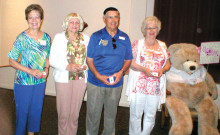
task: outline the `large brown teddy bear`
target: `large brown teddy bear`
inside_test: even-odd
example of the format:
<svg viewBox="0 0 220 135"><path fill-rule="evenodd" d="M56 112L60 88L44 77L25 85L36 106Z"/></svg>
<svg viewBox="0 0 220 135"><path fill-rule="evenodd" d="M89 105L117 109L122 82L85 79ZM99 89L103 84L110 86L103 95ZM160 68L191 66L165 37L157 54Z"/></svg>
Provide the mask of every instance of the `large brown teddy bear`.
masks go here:
<svg viewBox="0 0 220 135"><path fill-rule="evenodd" d="M213 99L217 99L217 88L215 83L213 79L203 66L199 64L199 50L196 46L192 44L180 43L181 44L175 44L171 45L168 49L170 53L171 69L166 73L167 79L167 90L171 92L171 94L166 100L166 105L172 120L172 126L169 132L169 135L190 135L192 131L193 125L191 114L189 108L195 108L198 113L198 135L220 135L217 129L218 121L218 106L214 103Z"/></svg>

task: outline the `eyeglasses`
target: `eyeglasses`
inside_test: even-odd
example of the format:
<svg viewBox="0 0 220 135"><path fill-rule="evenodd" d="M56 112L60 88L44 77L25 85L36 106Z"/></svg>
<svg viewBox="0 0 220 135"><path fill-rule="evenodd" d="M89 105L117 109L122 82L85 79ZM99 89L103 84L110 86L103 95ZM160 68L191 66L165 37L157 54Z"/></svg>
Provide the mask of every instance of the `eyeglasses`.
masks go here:
<svg viewBox="0 0 220 135"><path fill-rule="evenodd" d="M156 27L147 27L144 29L149 30L154 30L158 28Z"/></svg>
<svg viewBox="0 0 220 135"><path fill-rule="evenodd" d="M115 43L116 41L113 37L112 40L113 49L116 49L117 47Z"/></svg>

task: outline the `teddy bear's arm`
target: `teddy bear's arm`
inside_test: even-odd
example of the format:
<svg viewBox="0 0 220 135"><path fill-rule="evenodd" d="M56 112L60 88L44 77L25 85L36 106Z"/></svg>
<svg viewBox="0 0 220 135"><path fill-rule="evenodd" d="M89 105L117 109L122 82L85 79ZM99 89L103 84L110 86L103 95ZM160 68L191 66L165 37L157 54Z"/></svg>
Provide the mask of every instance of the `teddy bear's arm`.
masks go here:
<svg viewBox="0 0 220 135"><path fill-rule="evenodd" d="M178 91L184 91L183 87L184 89L184 84L182 83L174 82L166 81L166 88L169 93L173 93L173 94L177 92Z"/></svg>
<svg viewBox="0 0 220 135"><path fill-rule="evenodd" d="M216 84L213 79L211 75L208 73L207 74L205 80L207 84L208 90L209 88L209 94L210 92L211 96L214 100L217 99L218 95Z"/></svg>

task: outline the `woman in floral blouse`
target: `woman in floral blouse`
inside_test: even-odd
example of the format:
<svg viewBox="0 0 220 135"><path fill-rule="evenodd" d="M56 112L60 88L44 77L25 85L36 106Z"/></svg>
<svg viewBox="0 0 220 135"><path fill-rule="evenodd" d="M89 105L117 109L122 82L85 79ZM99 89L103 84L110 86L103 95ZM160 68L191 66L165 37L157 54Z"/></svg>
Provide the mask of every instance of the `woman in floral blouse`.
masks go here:
<svg viewBox="0 0 220 135"><path fill-rule="evenodd" d="M28 131L28 135L32 135L36 132L39 132L40 128L40 124L44 95L45 90L46 78L48 74L49 62L48 58L50 49L50 38L48 34L40 30L41 25L43 17L43 10L40 5L32 4L26 8L25 13L26 18L29 28L18 35L16 39L12 48L8 54L10 65L16 69L14 84L14 92L16 107L16 128L15 135L25 135L26 131L26 126Z"/></svg>
<svg viewBox="0 0 220 135"><path fill-rule="evenodd" d="M64 32L56 34L52 44L50 56L50 64L54 69L54 76L56 91L57 108L58 116L58 131L59 135L76 135L77 133L78 121L79 113L85 92L86 88L87 68L86 61L86 54L87 46L89 41L89 37L81 32L84 26L84 23L80 15L76 13L71 13L67 15L63 22L63 26Z"/></svg>
<svg viewBox="0 0 220 135"><path fill-rule="evenodd" d="M162 74L170 68L170 63L166 45L165 43L161 41L156 39L161 27L161 23L157 17L154 16L145 18L142 24L141 30L144 36L144 38L135 41L132 45L132 50L134 59L132 61L130 69L135 72L135 76L136 80L133 82L134 87L129 87L128 93L130 102L130 116L129 135L150 135L152 129L153 129L155 121L155 117L157 109L160 104L164 102L165 88L165 76L166 75ZM143 124L143 129L141 132L141 122L143 113L144 113Z"/></svg>

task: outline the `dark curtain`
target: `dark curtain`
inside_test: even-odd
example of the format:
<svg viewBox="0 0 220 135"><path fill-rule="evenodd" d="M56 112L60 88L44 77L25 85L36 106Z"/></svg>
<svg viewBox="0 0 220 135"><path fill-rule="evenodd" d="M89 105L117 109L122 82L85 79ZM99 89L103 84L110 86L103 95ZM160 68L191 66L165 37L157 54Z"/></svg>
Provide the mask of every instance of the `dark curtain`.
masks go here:
<svg viewBox="0 0 220 135"><path fill-rule="evenodd" d="M159 39L166 42L169 47L170 44L183 42L188 43L193 43L197 45L198 46L200 46L201 42L208 41L219 41L220 39L220 0L155 0L155 4L154 15L158 17L161 20L162 24L162 28L158 37L158 39Z"/></svg>
<svg viewBox="0 0 220 135"><path fill-rule="evenodd" d="M154 15L160 19L162 23L162 28L157 38L165 42L168 46L174 43L193 43L200 47L201 42L212 41L220 41L220 0L155 0ZM216 64L204 65L209 68L207 69L217 83L220 83L220 64Z"/></svg>

